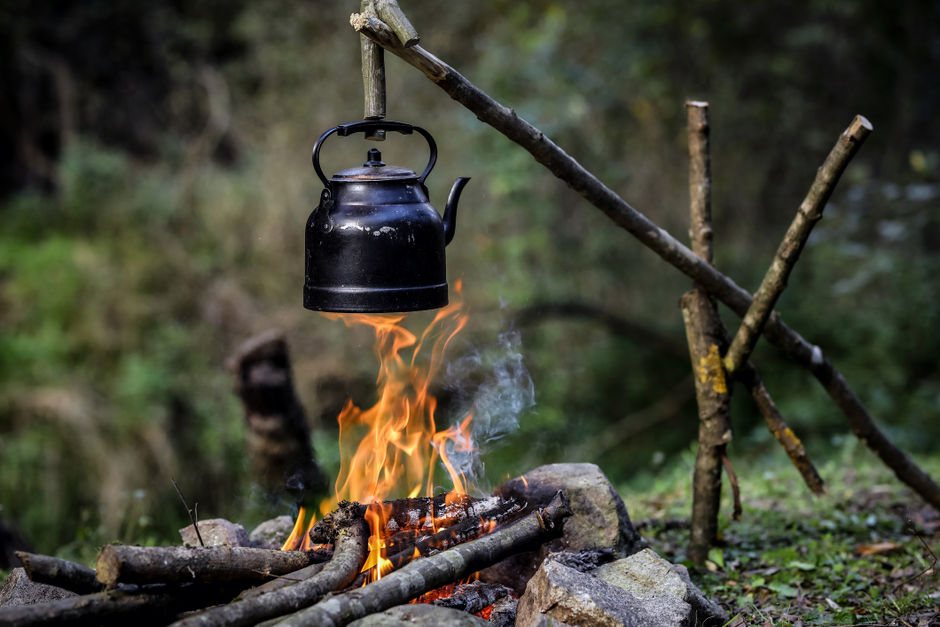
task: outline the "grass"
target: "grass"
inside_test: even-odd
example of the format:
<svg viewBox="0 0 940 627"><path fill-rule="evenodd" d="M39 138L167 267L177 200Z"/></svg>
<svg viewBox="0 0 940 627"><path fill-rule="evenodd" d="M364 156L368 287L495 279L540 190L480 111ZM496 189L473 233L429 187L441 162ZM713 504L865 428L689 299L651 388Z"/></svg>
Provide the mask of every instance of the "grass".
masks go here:
<svg viewBox="0 0 940 627"><path fill-rule="evenodd" d="M937 573L937 556L940 551L940 514L919 500L855 439L850 439L830 453L819 468L829 487L826 496L813 498L781 451L744 452L736 461L745 511L740 521L721 518L719 545L712 549L703 568L693 568L686 558L687 529L682 529L690 508L691 451L656 477L637 478L623 489L630 512L654 550L672 561L686 563L704 593L720 602L738 622L731 625L940 625L940 580ZM940 469L940 458L919 460L934 477ZM731 513L730 495L723 494L723 512Z"/></svg>

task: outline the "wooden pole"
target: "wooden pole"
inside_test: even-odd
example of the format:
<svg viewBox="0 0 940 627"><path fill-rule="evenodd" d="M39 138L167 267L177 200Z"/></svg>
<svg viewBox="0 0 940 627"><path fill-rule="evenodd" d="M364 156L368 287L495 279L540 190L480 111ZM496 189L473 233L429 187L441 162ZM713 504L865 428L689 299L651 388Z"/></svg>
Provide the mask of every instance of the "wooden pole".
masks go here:
<svg viewBox="0 0 940 627"><path fill-rule="evenodd" d="M360 35L362 77L364 92L364 119L384 119L386 115L386 88L384 54L384 49L364 35ZM374 0L362 0L360 10L365 14L377 17L377 12ZM378 131L367 134L367 139L380 141L385 139L385 131Z"/></svg>
<svg viewBox="0 0 940 627"><path fill-rule="evenodd" d="M388 27L378 19L353 13L350 21L354 28L421 71L432 81L483 121L529 152L540 163L668 263L702 285L710 293L740 316L744 316L752 300L751 295L625 201L535 127L518 116L514 110L496 101L447 64L418 45L404 48ZM940 486L905 453L894 445L879 428L841 374L824 355L821 348L808 342L772 312L764 328L764 336L790 358L813 374L843 413L854 434L862 441L905 483L927 502L940 511Z"/></svg>
<svg viewBox="0 0 940 627"><path fill-rule="evenodd" d="M689 556L696 564L703 564L716 540L720 505L722 461L732 434L730 415L730 389L721 362L721 354L727 343L727 334L717 312L717 305L704 288L697 285L680 299L694 377L699 420L698 444L693 476L693 495ZM691 101L686 103L690 170L689 178L690 200L690 238L693 252L710 264L713 256L710 204L710 171L708 103Z"/></svg>

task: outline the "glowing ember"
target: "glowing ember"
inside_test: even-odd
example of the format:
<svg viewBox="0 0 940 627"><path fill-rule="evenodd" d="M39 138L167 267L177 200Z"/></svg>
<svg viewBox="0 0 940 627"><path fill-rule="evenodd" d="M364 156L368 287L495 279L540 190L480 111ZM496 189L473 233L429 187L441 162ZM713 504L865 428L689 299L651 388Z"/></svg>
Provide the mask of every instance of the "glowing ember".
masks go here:
<svg viewBox="0 0 940 627"><path fill-rule="evenodd" d="M429 387L442 366L444 354L451 340L465 325L468 319L459 300L440 310L419 338L401 325L405 315L322 314L331 319L343 321L347 326L366 325L374 330L375 340L374 348L380 364L377 380L378 401L372 408L360 409L349 401L338 416L341 463L333 497L322 501L320 511L324 515L334 510L341 499L369 504L366 515L371 528L370 555L363 570L371 569L376 579L391 569L391 562L385 559L387 544L384 532L390 512L384 510L382 500L396 496L433 496L435 467L439 458L447 472L453 487L446 500L447 505L467 494L466 480L448 457L448 451L467 452L473 450L470 428L472 415L467 415L458 425L438 431L435 421L436 400L429 392ZM306 531L315 523L315 515L305 524L306 511L301 508L294 530L283 548L292 549L309 540ZM461 295L461 284L457 280L454 292Z"/></svg>

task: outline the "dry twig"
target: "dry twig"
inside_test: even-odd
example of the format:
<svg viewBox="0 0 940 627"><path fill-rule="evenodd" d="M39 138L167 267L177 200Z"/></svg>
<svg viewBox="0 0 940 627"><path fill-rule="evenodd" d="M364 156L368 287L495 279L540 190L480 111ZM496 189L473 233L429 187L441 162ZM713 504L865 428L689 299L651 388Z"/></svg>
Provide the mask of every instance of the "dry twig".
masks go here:
<svg viewBox="0 0 940 627"><path fill-rule="evenodd" d="M206 547L200 533L197 520L196 514L194 509L189 507L175 478L170 478L178 495L188 514L196 534L198 540L201 547ZM198 503L195 503L195 507L198 507Z"/></svg>

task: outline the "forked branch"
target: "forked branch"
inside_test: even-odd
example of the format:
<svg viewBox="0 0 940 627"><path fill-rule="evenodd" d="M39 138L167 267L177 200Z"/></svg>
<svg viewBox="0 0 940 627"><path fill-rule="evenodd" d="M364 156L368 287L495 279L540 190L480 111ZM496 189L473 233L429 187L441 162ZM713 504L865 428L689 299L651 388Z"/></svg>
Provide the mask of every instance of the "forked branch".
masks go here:
<svg viewBox="0 0 940 627"><path fill-rule="evenodd" d="M750 294L693 252L626 202L536 128L518 116L515 111L497 102L451 67L418 45L403 47L390 29L376 18L354 14L350 20L354 28L421 71L443 90L485 122L528 151L539 162L663 259L701 285L740 316L745 315L752 301ZM842 376L824 356L819 347L809 343L772 313L764 326L764 335L790 358L810 371L823 386L844 414L855 435L870 447L895 474L929 503L940 511L940 486L884 435Z"/></svg>

